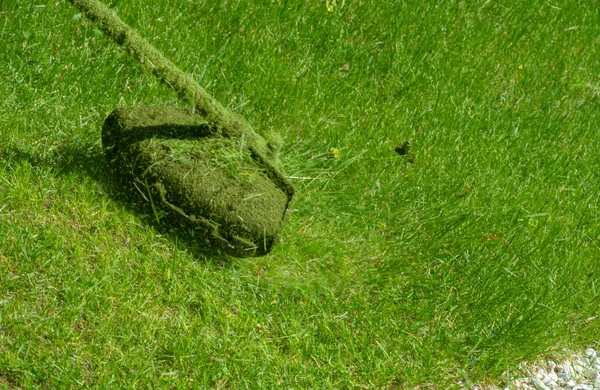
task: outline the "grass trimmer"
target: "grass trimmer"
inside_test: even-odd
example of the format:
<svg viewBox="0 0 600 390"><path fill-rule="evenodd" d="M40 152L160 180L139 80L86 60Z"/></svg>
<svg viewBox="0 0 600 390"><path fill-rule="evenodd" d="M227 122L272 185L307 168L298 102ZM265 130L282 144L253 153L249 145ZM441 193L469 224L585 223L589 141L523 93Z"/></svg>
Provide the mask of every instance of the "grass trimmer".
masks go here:
<svg viewBox="0 0 600 390"><path fill-rule="evenodd" d="M264 255L269 252L283 229L285 215L295 190L285 177L277 155L281 146L281 138L276 134L259 135L243 119L220 104L194 81L192 77L177 67L124 22L111 10L97 0L69 0L111 39L124 48L138 60L144 68L177 92L179 98L191 107L185 108L162 106L134 106L117 108L106 118L102 131L102 144L109 167L121 183L133 194L143 199L160 222L194 230L206 246L237 257Z"/></svg>

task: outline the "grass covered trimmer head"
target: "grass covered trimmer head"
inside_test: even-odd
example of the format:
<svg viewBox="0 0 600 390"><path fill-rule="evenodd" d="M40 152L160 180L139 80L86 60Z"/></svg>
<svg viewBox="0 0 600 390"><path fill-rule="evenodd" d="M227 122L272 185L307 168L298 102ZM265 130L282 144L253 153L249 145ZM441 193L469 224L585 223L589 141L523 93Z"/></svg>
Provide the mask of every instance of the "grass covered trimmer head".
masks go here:
<svg viewBox="0 0 600 390"><path fill-rule="evenodd" d="M191 108L180 108L164 106L134 106L117 108L107 117L102 130L102 141L109 167L121 183L133 194L143 199L157 218L176 226L194 230L206 246L234 256L243 257L264 255L270 251L282 231L286 212L294 192L292 185L286 179L277 156L282 143L277 134L259 135L239 116L225 108L198 85L192 77L178 68L116 16L114 12L97 0L69 0L108 36L138 59L143 67L176 91L180 98Z"/></svg>

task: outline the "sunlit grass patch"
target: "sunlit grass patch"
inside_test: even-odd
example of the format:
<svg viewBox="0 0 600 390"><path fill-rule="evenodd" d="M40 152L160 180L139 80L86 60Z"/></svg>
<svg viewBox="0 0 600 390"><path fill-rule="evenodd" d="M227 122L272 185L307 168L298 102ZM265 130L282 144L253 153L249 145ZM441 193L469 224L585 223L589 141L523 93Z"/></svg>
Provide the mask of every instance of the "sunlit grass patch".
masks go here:
<svg viewBox="0 0 600 390"><path fill-rule="evenodd" d="M492 381L521 361L567 345L575 347L593 342L598 334L599 175L598 14L590 3L479 4L342 1L286 2L282 1L172 2L121 1L110 3L119 15L223 103L246 118L255 128L278 131L283 137L282 163L298 191L279 244L269 256L248 260L211 256L191 238L156 223L154 215L115 195L101 147L100 128L107 115L118 106L142 104L178 105L174 95L106 40L65 1L22 3L0 7L0 318L0 385L10 387L124 386L177 387L411 388L420 385L443 388L461 381ZM408 140L413 160L396 151Z"/></svg>

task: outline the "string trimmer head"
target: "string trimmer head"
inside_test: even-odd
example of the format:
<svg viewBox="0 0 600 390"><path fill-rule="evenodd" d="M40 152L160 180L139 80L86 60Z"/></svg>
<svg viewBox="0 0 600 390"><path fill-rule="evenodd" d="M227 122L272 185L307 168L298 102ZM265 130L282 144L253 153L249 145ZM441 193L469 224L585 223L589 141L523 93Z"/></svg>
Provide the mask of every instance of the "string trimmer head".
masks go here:
<svg viewBox="0 0 600 390"><path fill-rule="evenodd" d="M109 167L121 183L133 194L144 200L157 218L172 225L195 230L207 246L232 255L241 257L263 255L269 252L283 229L285 215L294 190L283 174L277 155L282 142L276 134L268 134L268 141L255 132L243 119L226 109L195 83L193 79L170 62L98 0L70 0L74 5L82 11L101 29L142 63L144 67L174 89L185 102L192 103L190 109L161 106L144 106L122 107L113 111L105 121L102 131L102 141Z"/></svg>

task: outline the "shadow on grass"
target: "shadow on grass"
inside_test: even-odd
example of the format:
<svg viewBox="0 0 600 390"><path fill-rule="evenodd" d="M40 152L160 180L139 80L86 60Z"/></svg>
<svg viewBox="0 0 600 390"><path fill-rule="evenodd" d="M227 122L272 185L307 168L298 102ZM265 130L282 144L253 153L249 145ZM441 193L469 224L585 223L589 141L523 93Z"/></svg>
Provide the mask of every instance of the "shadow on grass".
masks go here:
<svg viewBox="0 0 600 390"><path fill-rule="evenodd" d="M119 206L135 214L138 218L141 225L153 229L173 243L177 243L178 248L190 252L197 260L222 264L229 263L231 258L198 243L198 241L203 241L198 232L157 220L154 216L151 204L129 188L122 186L107 167L105 156L100 146L94 143L74 145L63 144L53 150L40 153L18 145L0 145L0 164L9 166L25 162L34 167L49 168L55 177L72 175L81 176L86 176L98 183L98 191L108 197Z"/></svg>

